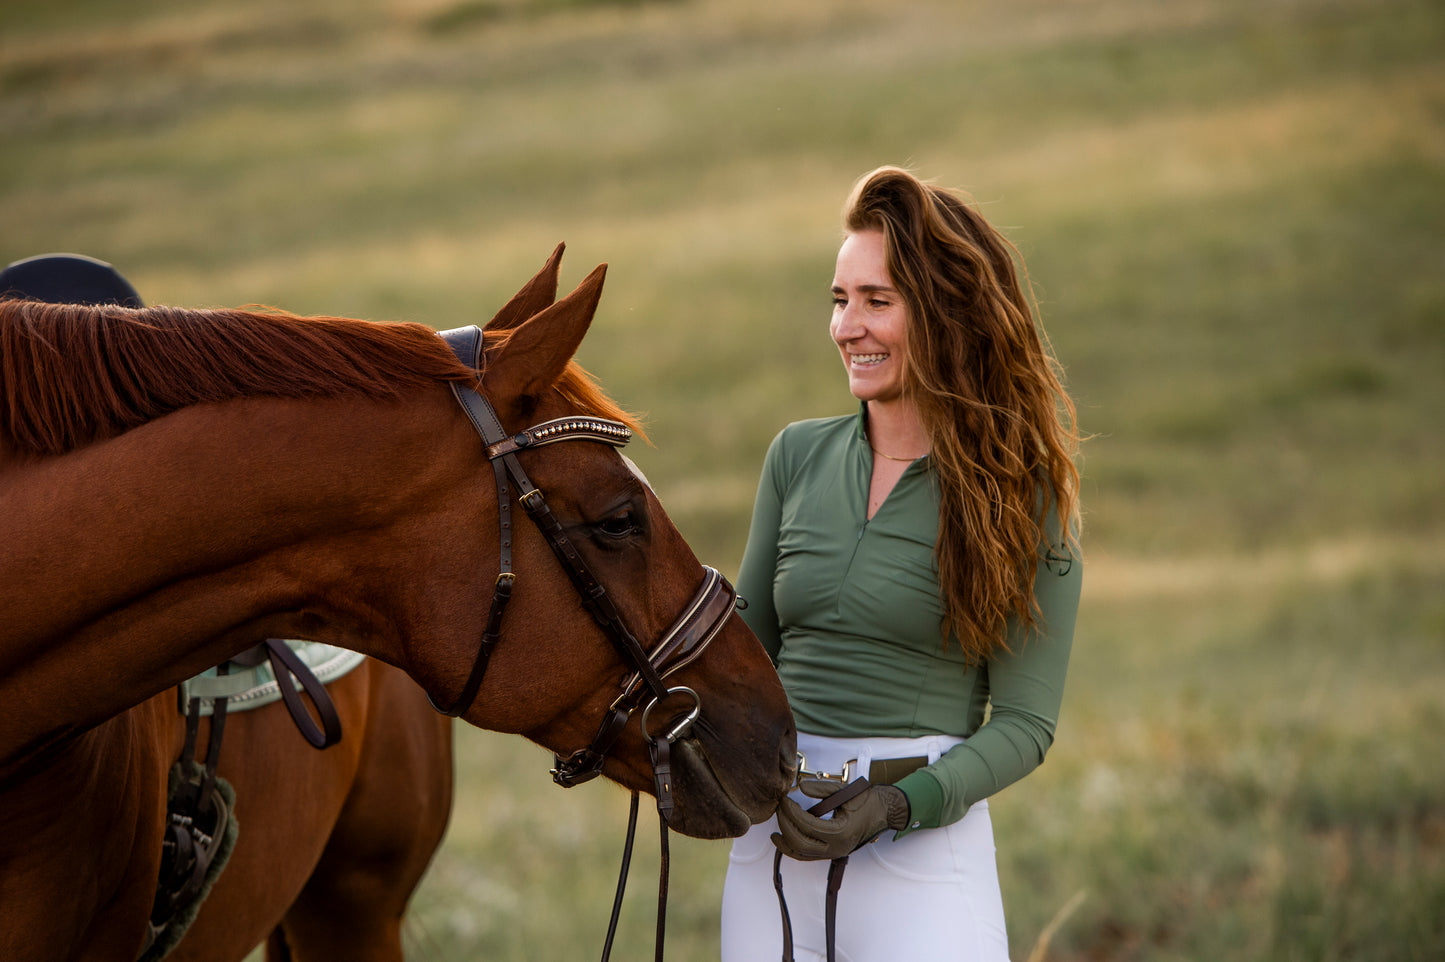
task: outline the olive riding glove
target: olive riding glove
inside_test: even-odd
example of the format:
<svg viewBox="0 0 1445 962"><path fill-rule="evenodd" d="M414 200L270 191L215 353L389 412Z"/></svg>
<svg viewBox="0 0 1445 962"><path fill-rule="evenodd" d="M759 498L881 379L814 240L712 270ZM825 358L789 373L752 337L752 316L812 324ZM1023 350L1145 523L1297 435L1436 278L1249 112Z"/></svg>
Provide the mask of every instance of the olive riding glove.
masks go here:
<svg viewBox="0 0 1445 962"><path fill-rule="evenodd" d="M785 798L778 810L779 832L771 836L773 843L786 855L799 860L830 860L844 857L877 837L886 829L902 829L908 825L910 808L907 796L894 785L870 785L860 793L832 810L830 818L814 813L819 809L827 812L827 804L806 811L790 798ZM799 784L802 792L810 798L826 799L848 786L836 780L806 779Z"/></svg>

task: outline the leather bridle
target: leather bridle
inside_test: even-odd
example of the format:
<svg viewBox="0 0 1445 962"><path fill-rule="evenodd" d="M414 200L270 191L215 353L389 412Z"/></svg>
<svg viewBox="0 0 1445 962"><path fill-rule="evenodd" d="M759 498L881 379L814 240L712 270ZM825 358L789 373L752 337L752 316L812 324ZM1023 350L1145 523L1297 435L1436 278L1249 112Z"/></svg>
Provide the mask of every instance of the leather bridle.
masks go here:
<svg viewBox="0 0 1445 962"><path fill-rule="evenodd" d="M488 617L473 666L458 696L445 708L429 695L436 710L455 717L464 714L476 698L492 654L500 640L503 616L517 578L512 566L511 481L521 503L570 578L582 602L632 672L608 708L590 744L565 758L554 756L553 781L566 788L600 775L606 756L638 709L642 708L641 725L651 755L662 834L662 871L659 888L657 959L662 958L667 868L667 822L673 810L669 744L687 735L702 709L699 695L687 686L668 687L664 679L697 659L718 634L737 605L737 592L717 570L703 564L704 580L689 604L649 652L643 648L548 506L541 490L533 485L517 457L519 452L561 441L585 440L623 447L632 437L632 429L616 421L586 414L551 420L509 436L488 400L473 386L451 381L451 391L482 439L494 474L499 516L499 567ZM477 371L482 367L483 332L474 325L440 333L459 361ZM650 712L671 695L690 699L692 707L670 727L655 736L649 728ZM634 790L623 864L603 958L609 955L631 853L638 798Z"/></svg>

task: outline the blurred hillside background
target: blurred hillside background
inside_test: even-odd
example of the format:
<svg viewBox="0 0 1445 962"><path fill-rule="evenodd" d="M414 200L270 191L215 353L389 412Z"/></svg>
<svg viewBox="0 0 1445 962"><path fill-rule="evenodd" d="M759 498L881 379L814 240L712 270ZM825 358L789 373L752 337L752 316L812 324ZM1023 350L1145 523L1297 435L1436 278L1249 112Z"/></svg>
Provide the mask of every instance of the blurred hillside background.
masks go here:
<svg viewBox="0 0 1445 962"><path fill-rule="evenodd" d="M1437 0L912 0L247 0L6 0L0 17L0 263L51 250L81 252L113 262L150 302L216 307L246 303L450 327L484 320L565 240L564 290L600 261L611 265L602 307L580 358L627 408L645 413L654 447L633 451L701 558L735 574L762 453L783 423L853 409L826 331L840 204L857 175L888 162L967 190L1023 251L1085 430L1086 582L1064 715L1049 763L992 804L1013 954L1021 960L1418 960L1445 959L1445 430L1445 6ZM554 789L545 753L520 739L459 730L459 788L450 835L415 903L408 935L412 960L577 960L598 954L622 841L627 796L610 784ZM715 959L724 844L674 841L669 959ZM644 819L617 958L650 953L656 842Z"/></svg>

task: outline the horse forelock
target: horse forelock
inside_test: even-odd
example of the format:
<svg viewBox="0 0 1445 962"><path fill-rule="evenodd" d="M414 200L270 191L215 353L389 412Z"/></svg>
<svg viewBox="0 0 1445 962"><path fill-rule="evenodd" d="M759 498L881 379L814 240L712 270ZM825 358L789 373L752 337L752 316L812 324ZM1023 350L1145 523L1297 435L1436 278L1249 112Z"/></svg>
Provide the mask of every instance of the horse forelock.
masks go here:
<svg viewBox="0 0 1445 962"><path fill-rule="evenodd" d="M377 323L338 317L303 317L272 309L193 310L169 307L131 308L5 301L0 302L0 440L17 450L41 454L59 454L130 429L192 404L250 397L307 398L346 396L393 398L408 386L440 380L469 380L475 375L457 360L430 328L414 323Z"/></svg>

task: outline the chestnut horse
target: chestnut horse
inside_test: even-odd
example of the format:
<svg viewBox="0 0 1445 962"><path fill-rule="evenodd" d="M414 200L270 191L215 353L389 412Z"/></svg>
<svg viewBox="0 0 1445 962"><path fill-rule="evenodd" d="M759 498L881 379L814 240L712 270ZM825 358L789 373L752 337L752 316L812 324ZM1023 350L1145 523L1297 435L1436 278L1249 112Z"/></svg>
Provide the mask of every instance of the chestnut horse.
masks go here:
<svg viewBox="0 0 1445 962"><path fill-rule="evenodd" d="M343 738L324 753L306 744L282 703L228 714L219 771L235 791L235 816L246 828L188 929L160 931L150 958L186 933L170 960L238 960L271 932L274 958L285 958L286 928L297 945L327 945L343 957L402 960L400 924L407 903L444 832L451 799L451 722L433 711L423 692L404 672L368 658L328 687ZM107 720L58 748L42 772L0 787L0 866L0 904L11 902L6 877L52 908L44 923L31 919L0 932L0 958L102 956L112 940L119 947L131 944L137 911L149 913L145 880L126 884L125 896L103 903L77 896L76 866L125 865L132 859L139 874L154 873L166 813L152 799L165 797L169 770L180 753L185 728L174 691L166 691ZM143 306L133 287L107 263L76 255L46 255L17 262L0 273L0 296ZM133 832L118 830L110 814L139 806L147 815ZM86 806L56 818L55 799L72 798ZM210 736L210 718L201 721L197 741L204 761Z"/></svg>
<svg viewBox="0 0 1445 962"><path fill-rule="evenodd" d="M565 756L587 744L633 670L576 591L544 533L522 521L502 540L492 462L449 385L475 388L511 433L551 419L583 415L628 420L571 360L595 313L605 270L598 268L568 297L534 313L540 277L489 325L475 369L427 328L259 312L0 304L0 612L0 957L132 960L141 942L156 872L163 788L131 777L148 753L174 758L174 743L140 724L178 682L269 638L302 637L355 649L405 671L440 703L455 702L471 677L496 593L499 547L507 542L516 584L489 667L463 718L481 727L522 734ZM672 678L695 693L701 716L671 746L672 828L699 838L733 837L770 814L792 777L794 732L784 696L766 655L738 618L722 616L706 644ZM576 558L597 575L620 621L650 648L695 600L707 575L649 490L610 444L578 442L517 452ZM396 958L377 946L338 946L321 929L323 917L364 903L396 849L385 833L418 818L407 771L374 770L361 759L357 777L379 803L354 819L321 858L323 883L306 891L284 924L295 957ZM631 716L598 760L603 774L631 789L652 793L654 771L641 719ZM236 876L235 903L273 900L290 853L284 849L257 860L255 877ZM381 705L366 734L408 741ZM98 757L85 747L101 731L125 719Z"/></svg>

